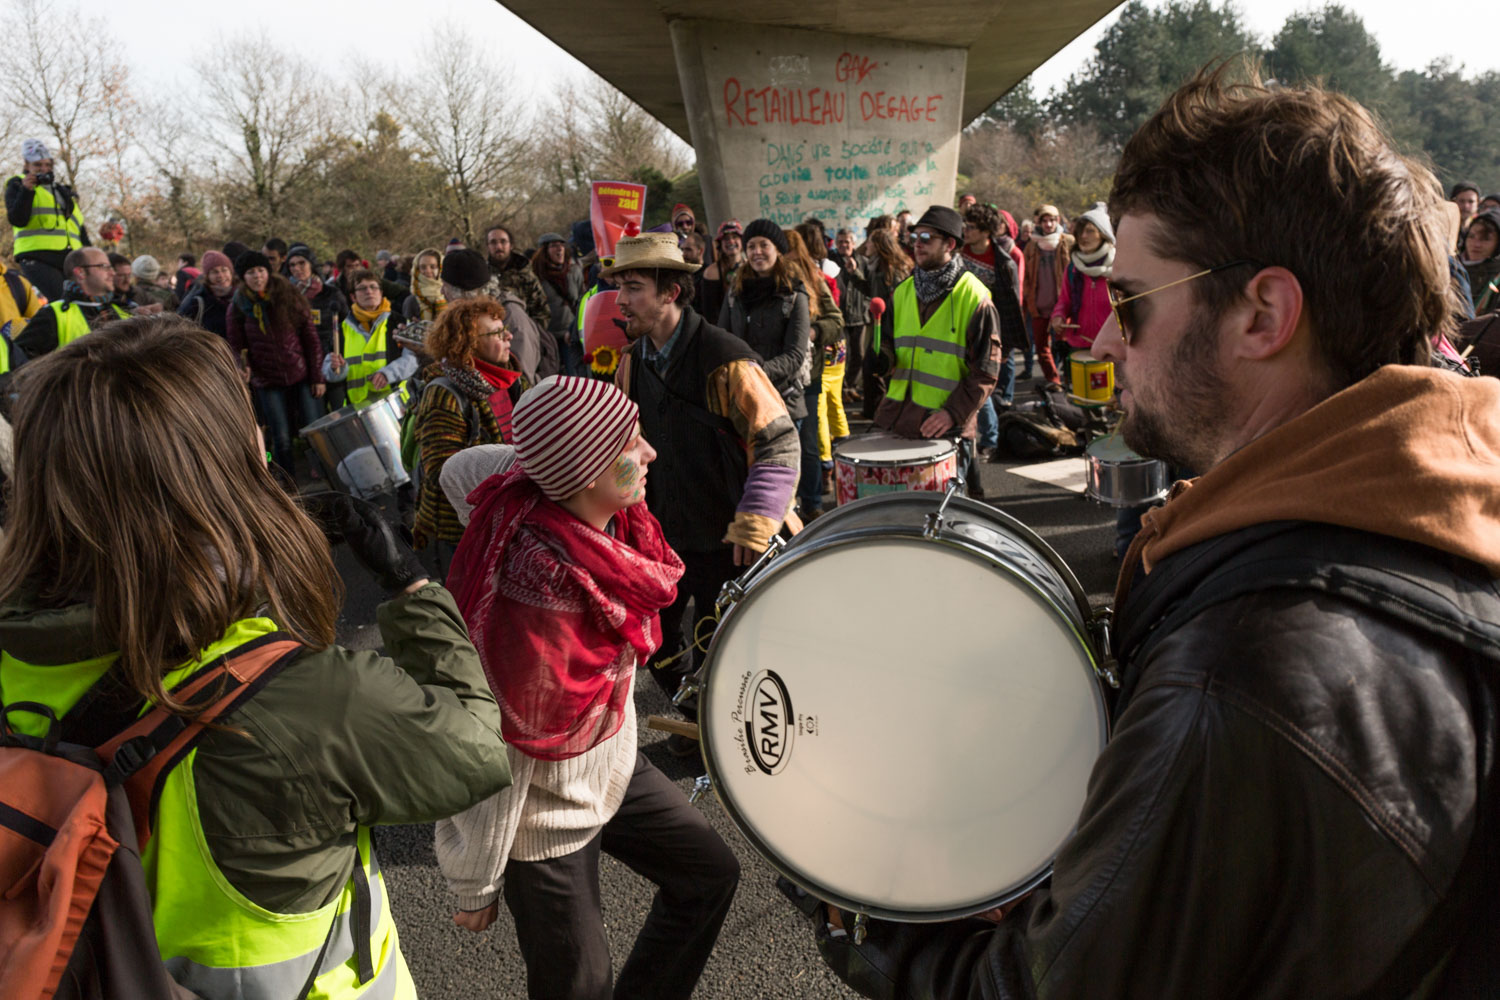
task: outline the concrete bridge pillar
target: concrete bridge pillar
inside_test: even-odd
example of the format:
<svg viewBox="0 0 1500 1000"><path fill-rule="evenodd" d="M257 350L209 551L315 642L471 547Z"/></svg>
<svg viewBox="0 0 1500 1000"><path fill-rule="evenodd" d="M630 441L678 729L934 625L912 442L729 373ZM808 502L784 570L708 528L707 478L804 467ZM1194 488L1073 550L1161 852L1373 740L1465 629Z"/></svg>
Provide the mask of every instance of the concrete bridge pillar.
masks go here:
<svg viewBox="0 0 1500 1000"><path fill-rule="evenodd" d="M869 217L908 209L919 215L929 204L954 204L967 56L965 49L892 41L863 36L707 20L671 21L671 37L709 220L769 218L786 228L815 215L833 231L844 226L861 234Z"/></svg>

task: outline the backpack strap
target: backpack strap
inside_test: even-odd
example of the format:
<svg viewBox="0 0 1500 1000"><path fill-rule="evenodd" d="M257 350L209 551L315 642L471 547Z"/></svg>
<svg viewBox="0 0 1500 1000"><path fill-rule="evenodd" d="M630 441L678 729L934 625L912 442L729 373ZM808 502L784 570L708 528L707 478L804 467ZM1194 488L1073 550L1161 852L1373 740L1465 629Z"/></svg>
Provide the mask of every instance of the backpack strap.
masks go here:
<svg viewBox="0 0 1500 1000"><path fill-rule="evenodd" d="M190 703L205 696L211 701L191 720L155 706L132 725L96 748L105 765L105 781L123 783L132 809L139 843L143 848L151 836L150 817L167 775L198 743L213 722L234 712L262 689L264 685L303 650L302 644L280 632L260 638L206 665L172 689L173 696Z"/></svg>
<svg viewBox="0 0 1500 1000"><path fill-rule="evenodd" d="M455 381L446 375L441 375L429 381L423 391L424 395L432 386L440 386L457 400L461 416L465 419L467 440L466 447L471 447L478 443L480 432L480 422L474 415L475 405L459 387Z"/></svg>

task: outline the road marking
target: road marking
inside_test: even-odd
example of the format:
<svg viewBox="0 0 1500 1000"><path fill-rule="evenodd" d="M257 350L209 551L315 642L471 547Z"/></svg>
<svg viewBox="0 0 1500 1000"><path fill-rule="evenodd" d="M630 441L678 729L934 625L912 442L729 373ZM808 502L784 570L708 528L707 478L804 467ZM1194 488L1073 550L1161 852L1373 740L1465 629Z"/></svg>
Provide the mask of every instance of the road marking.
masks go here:
<svg viewBox="0 0 1500 1000"><path fill-rule="evenodd" d="M1015 467L1005 470L1011 474L1044 483L1078 493L1084 493L1086 486L1086 465L1083 458L1068 458L1037 464Z"/></svg>

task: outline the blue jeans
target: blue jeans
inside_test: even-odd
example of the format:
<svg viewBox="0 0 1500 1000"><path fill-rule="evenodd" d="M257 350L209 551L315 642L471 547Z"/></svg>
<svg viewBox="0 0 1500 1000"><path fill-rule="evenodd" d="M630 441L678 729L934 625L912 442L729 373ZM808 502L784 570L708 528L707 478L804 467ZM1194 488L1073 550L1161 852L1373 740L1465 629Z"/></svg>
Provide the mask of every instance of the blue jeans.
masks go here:
<svg viewBox="0 0 1500 1000"><path fill-rule="evenodd" d="M1010 351L1007 351L1001 366L997 385L991 394L985 398L977 413L977 444L980 450L990 450L998 445L998 419L995 403L997 396L1002 403L1008 404L1013 401L1016 376L1015 367Z"/></svg>
<svg viewBox="0 0 1500 1000"><path fill-rule="evenodd" d="M294 475L293 429L291 421L297 419L296 429L300 429L320 418L320 409L307 382L285 387L254 388L252 391L257 408L265 425L274 462L289 475Z"/></svg>
<svg viewBox="0 0 1500 1000"><path fill-rule="evenodd" d="M822 507L822 472L818 428L818 412L821 400L821 379L815 379L813 384L804 390L808 415L796 422L801 448L801 465L798 495L804 510Z"/></svg>

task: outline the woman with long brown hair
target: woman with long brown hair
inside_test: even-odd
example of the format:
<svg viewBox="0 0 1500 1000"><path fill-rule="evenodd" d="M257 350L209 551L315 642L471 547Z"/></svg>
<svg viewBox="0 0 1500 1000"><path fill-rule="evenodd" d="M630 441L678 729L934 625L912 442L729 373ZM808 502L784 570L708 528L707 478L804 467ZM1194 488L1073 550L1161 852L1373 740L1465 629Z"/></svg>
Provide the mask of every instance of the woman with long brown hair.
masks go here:
<svg viewBox="0 0 1500 1000"><path fill-rule="evenodd" d="M479 444L510 443L511 409L529 385L511 354L512 333L506 327L507 310L491 298L466 299L448 306L429 330L424 343L425 354L439 359L420 375L425 387L414 418L419 452L418 494L413 533L419 549L436 543L438 564L445 567L464 530L440 487L439 476L446 460L463 448Z"/></svg>
<svg viewBox="0 0 1500 1000"><path fill-rule="evenodd" d="M788 414L799 427L808 413L804 390L810 382L810 324L817 293L807 282L806 274L786 256L791 249L786 233L769 219L756 219L744 231L746 262L738 270L718 317L718 325L746 341L761 357L762 367L786 403Z"/></svg>
<svg viewBox="0 0 1500 1000"><path fill-rule="evenodd" d="M294 474L293 431L314 422L321 414L317 401L326 391L322 371L323 351L306 298L285 277L271 272L269 259L257 251L248 251L235 260L235 272L241 281L227 310L226 331L230 348L242 359L241 370L253 393L256 408L268 431L274 460L289 476Z"/></svg>
<svg viewBox="0 0 1500 1000"><path fill-rule="evenodd" d="M869 235L869 265L865 270L863 282L856 284L871 299L880 298L887 307L877 322L873 322L869 349L864 358L864 367L862 372L863 416L867 419L873 418L875 408L885 391L886 376L894 362L894 337L893 314L889 307L896 287L910 275L914 267L912 259L901 249L889 228L876 230Z"/></svg>
<svg viewBox="0 0 1500 1000"><path fill-rule="evenodd" d="M221 657L232 661L275 639L295 643L249 699L220 718L167 773L152 807L144 867L160 955L179 984L201 997L290 996L305 981L304 995L345 999L360 995L414 996L371 841L371 825L428 822L462 811L505 787L510 778L497 709L451 596L426 576L373 506L341 496L323 505L328 526L321 530L271 476L236 361L220 338L176 316L115 322L27 366L17 376L15 471L8 529L0 540L0 690L10 729L95 745L153 704L192 718L204 708L178 686ZM388 658L333 645L342 592L325 533L340 535L392 596L378 616ZM134 984L115 984L109 995L131 995Z"/></svg>

